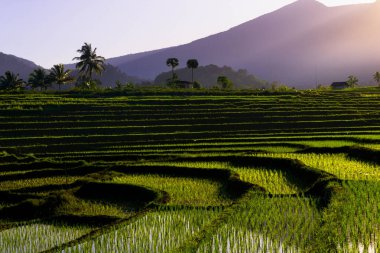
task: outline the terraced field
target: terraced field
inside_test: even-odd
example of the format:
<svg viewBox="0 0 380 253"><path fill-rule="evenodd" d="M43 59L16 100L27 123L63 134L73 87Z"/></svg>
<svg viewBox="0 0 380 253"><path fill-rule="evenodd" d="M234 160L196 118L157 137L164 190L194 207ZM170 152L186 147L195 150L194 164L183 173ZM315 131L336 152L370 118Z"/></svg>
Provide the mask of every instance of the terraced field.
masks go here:
<svg viewBox="0 0 380 253"><path fill-rule="evenodd" d="M368 92L305 92L282 94L271 94L247 92L204 94L194 92L150 94L146 93L124 96L93 94L0 94L0 252L376 252L380 249L380 90Z"/></svg>

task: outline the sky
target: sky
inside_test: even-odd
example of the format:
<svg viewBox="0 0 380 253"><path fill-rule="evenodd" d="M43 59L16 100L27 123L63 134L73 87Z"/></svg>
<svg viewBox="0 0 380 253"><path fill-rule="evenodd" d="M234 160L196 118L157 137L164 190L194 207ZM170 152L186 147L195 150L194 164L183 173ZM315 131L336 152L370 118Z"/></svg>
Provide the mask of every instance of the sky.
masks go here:
<svg viewBox="0 0 380 253"><path fill-rule="evenodd" d="M97 54L107 58L184 44L226 30L264 14L280 8L296 0L194 0L98 0L0 0L0 52L11 54L30 60L48 69L57 63L71 63L73 58L79 55L75 52L86 42L97 48ZM319 0L327 6L375 2L374 0Z"/></svg>

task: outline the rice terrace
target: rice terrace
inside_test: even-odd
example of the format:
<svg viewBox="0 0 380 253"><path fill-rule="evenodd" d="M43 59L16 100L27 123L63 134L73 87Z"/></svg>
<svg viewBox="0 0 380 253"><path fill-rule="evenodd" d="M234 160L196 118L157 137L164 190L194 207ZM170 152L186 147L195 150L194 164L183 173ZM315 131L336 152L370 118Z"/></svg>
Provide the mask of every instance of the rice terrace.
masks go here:
<svg viewBox="0 0 380 253"><path fill-rule="evenodd" d="M266 92L235 90L224 91L188 90L167 91L133 90L124 94L72 93L0 93L0 252L379 252L380 246L380 90L375 87L333 91Z"/></svg>

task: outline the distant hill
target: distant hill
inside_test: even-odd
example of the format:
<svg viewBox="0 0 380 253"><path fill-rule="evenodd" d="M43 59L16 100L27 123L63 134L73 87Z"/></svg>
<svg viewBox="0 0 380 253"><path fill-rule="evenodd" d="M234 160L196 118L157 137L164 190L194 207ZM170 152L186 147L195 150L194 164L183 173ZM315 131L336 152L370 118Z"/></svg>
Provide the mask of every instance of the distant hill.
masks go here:
<svg viewBox="0 0 380 253"><path fill-rule="evenodd" d="M227 65L235 69L246 69L257 77L270 81L279 81L292 86L307 88L313 87L317 84L328 84L334 81L346 80L347 76L352 74L358 76L361 82L370 83L373 73L380 70L380 37L377 32L380 25L380 3L351 5L334 7L327 7L314 0L300 0L273 12L262 16L226 31L180 46L138 54L120 57L114 62L121 70L136 76L152 79L158 74L167 70L166 59L170 57L177 57L184 68L187 59L197 58L201 65L215 64L220 66Z"/></svg>
<svg viewBox="0 0 380 253"><path fill-rule="evenodd" d="M133 83L138 83L142 82L142 79L132 76L130 76L123 72L121 70L114 66L110 64L106 64L105 69L101 76L96 76L95 74L95 78L97 78L102 82L103 86L108 87L114 87L116 82L116 81L120 81L122 83L130 82Z"/></svg>
<svg viewBox="0 0 380 253"><path fill-rule="evenodd" d="M5 54L0 52L0 76L5 75L3 74L7 71L11 71L15 73L21 75L19 76L25 80L27 80L30 73L35 69L39 67L39 66L34 63L34 62L11 55Z"/></svg>
<svg viewBox="0 0 380 253"><path fill-rule="evenodd" d="M105 67L105 71L100 75L95 74L93 75L93 79L97 79L101 81L102 82L102 86L107 87L115 87L116 85L116 81L120 81L122 83L130 82L135 83L139 83L143 81L139 78L127 75L121 71L116 67L110 64L106 64ZM67 65L66 68L71 69L73 70L72 75L73 77L77 78L78 76L78 72L75 68L75 65L71 64L72 65Z"/></svg>
<svg viewBox="0 0 380 253"><path fill-rule="evenodd" d="M128 54L130 55L116 57L110 58L107 59L106 62L115 66L119 66L135 60L139 59L143 57L147 57L159 52L166 50L167 49L159 49L157 50L156 50L144 52L133 54Z"/></svg>
<svg viewBox="0 0 380 253"><path fill-rule="evenodd" d="M5 54L0 52L0 76L4 74L8 70L19 74L21 78L27 81L31 72L40 67L33 62L22 58L11 55ZM110 64L106 64L106 69L101 76L94 75L94 78L99 79L105 87L114 87L117 80L123 83L129 82L136 83L140 83L144 81L140 78L128 75L120 70L116 67ZM69 64L64 67L68 69L74 69L72 74L75 78L77 76L77 72L75 69L75 64Z"/></svg>
<svg viewBox="0 0 380 253"><path fill-rule="evenodd" d="M241 69L237 71L233 70L232 68L227 66L221 67L214 65L208 65L206 66L201 66L194 70L194 80L200 83L202 87L210 88L217 85L217 80L218 76L226 76L233 82L235 87L242 88L263 88L268 87L268 83L266 81L260 80L254 76L249 74L246 70ZM175 72L178 76L180 80L191 81L191 70L187 68L183 68L175 70ZM155 79L154 84L165 84L168 79L172 77L172 72L168 71L160 74Z"/></svg>

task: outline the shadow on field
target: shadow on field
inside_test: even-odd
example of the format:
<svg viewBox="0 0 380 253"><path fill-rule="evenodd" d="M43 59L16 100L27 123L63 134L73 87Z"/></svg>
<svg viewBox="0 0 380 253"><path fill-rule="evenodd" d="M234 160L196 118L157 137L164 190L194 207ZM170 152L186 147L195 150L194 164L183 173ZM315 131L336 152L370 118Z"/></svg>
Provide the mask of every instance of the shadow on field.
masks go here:
<svg viewBox="0 0 380 253"><path fill-rule="evenodd" d="M308 148L301 150L295 153L306 153L329 154L334 154L343 153L347 155L347 157L360 161L372 164L375 164L380 165L380 150L376 150L360 146L346 146L342 147L333 148L325 147L320 147Z"/></svg>
<svg viewBox="0 0 380 253"><path fill-rule="evenodd" d="M222 184L220 191L221 196L229 198L233 200L239 198L243 195L249 190L254 190L262 192L265 192L265 189L259 186L246 182L240 180L239 175L227 169L211 169L193 168L173 166L115 166L110 169L113 171L119 172L127 174L138 174L163 175L172 177L195 178L202 179L206 179L216 181Z"/></svg>
<svg viewBox="0 0 380 253"><path fill-rule="evenodd" d="M81 208L85 208L81 203L82 200L90 200L98 203L111 204L121 207L129 212L138 212L153 203L160 203L164 202L168 196L162 192L157 192L140 186L96 182L88 181L78 181L66 187L68 188L57 192L51 192L46 196L41 196L29 193L18 193L7 191L0 192L1 200L11 205L0 209L0 218L15 221L26 221L33 219L54 220L58 222L77 224L100 225L117 221L120 217L107 215L107 210L104 214L94 215L89 215L83 214ZM50 189L51 187L44 187ZM72 213L73 209L75 214ZM26 188L22 189L26 191Z"/></svg>
<svg viewBox="0 0 380 253"><path fill-rule="evenodd" d="M82 199L85 199L98 201L125 206L135 209L139 209L150 203L155 202L164 203L168 198L166 194L162 192L158 192L144 187L134 185L122 184L106 183L92 182L88 182L81 186L74 194L76 196Z"/></svg>
<svg viewBox="0 0 380 253"><path fill-rule="evenodd" d="M325 208L329 203L334 192L339 190L341 183L341 181L333 175L329 173L313 168L307 166L299 160L283 158L260 157L246 156L223 156L219 157L207 157L185 158L181 158L176 161L194 161L198 162L203 161L213 162L211 161L224 162L228 162L231 166L238 167L250 168L254 169L256 167L278 170L283 172L289 182L299 187L301 190L300 194L313 197L319 199L321 209ZM268 196L277 196L272 194L268 194ZM237 179L240 176L236 175ZM265 189L263 189L264 193Z"/></svg>

